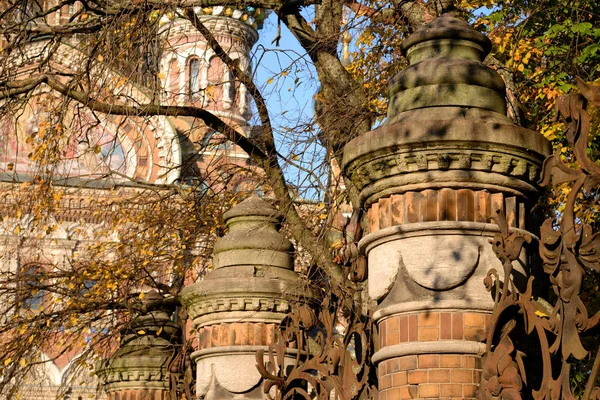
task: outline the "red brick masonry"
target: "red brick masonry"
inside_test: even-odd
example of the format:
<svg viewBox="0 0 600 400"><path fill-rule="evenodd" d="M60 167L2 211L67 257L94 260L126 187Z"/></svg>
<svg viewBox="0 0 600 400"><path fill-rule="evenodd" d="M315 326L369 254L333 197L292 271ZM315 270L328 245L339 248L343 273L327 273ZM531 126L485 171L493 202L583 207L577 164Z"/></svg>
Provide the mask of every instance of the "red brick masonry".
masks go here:
<svg viewBox="0 0 600 400"><path fill-rule="evenodd" d="M379 324L379 329L381 348L405 342L419 341L456 340L483 341L491 320L491 314L454 312L432 312L425 313L396 316L383 320Z"/></svg>
<svg viewBox="0 0 600 400"><path fill-rule="evenodd" d="M410 223L434 221L464 221L490 223L490 217L495 215L496 210L504 210L509 224L514 227L525 228L526 209L524 204L516 196L506 197L501 193L491 193L485 190L476 191L468 189L460 189L456 190L444 188L440 190L426 190L419 192L408 192L381 199L377 202L372 204L368 210L369 231L372 233L378 230L393 226Z"/></svg>
<svg viewBox="0 0 600 400"><path fill-rule="evenodd" d="M272 342L274 331L278 329L278 325L273 323L225 323L203 327L199 331L199 350L213 347L224 346L231 346L235 345L239 346L248 345L261 345L265 346Z"/></svg>
<svg viewBox="0 0 600 400"><path fill-rule="evenodd" d="M479 356L455 354L421 354L393 358L381 362L378 366L380 400L390 400L420 398L474 399L481 372L481 360ZM483 341L491 320L491 314L468 312L430 312L396 316L383 320L379 325L381 347L391 346L403 343L451 340Z"/></svg>

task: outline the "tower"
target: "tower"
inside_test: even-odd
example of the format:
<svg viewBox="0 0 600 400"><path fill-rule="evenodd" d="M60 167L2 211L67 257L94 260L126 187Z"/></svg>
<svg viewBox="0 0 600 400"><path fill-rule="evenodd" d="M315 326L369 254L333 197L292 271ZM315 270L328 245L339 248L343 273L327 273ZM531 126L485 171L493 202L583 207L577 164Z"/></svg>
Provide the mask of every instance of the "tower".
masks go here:
<svg viewBox="0 0 600 400"><path fill-rule="evenodd" d="M245 135L249 134L251 130L249 120L252 114L249 95L246 87L236 80L227 66L209 45L206 39L193 25L189 20L165 14L161 20L160 36L164 42L160 63L162 83L164 90L164 103L174 105L188 105L200 107L209 111ZM199 21L213 34L215 39L232 60L238 63L238 67L247 74L251 74L250 50L258 38L258 30L262 25L265 14L264 10L251 7L240 8L233 7L218 6L194 9ZM213 169L219 164L245 164L248 156L235 145L230 143L220 134L207 127L200 121L189 118L176 118L172 121L179 133L182 150L182 180L186 180ZM215 184L215 177L211 178L209 174L201 179L211 180L211 186ZM231 169L225 165L224 169Z"/></svg>
<svg viewBox="0 0 600 400"><path fill-rule="evenodd" d="M166 15L161 18L163 25L160 34L166 38L160 63L167 104L194 105L207 109L232 123L247 128L247 120L250 115L250 106L246 88L235 80L228 68L208 44L205 37L193 27L192 23L186 19L180 18L171 19ZM257 31L261 26L264 15L264 10L247 7L241 10L236 8L219 6L218 7L198 8L194 9L200 22L206 26L231 59L238 61L240 68L247 73L251 73L250 50L259 37Z"/></svg>

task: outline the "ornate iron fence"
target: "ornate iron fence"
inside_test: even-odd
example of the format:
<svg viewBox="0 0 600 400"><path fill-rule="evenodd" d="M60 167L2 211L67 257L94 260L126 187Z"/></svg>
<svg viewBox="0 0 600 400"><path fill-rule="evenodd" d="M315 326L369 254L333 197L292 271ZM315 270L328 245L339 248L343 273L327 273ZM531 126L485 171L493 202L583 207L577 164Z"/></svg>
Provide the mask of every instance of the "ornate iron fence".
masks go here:
<svg viewBox="0 0 600 400"><path fill-rule="evenodd" d="M494 268L490 270L485 281L486 287L495 297L495 306L492 318L492 326L487 339L487 352L484 360L481 384L478 395L480 399L575 399L571 385L571 371L574 362L590 356L591 352L582 343L582 336L593 334L599 329L600 311L591 316L581 296L586 273L590 271L600 272L600 233L594 233L592 227L581 220L576 213L576 202L580 195L593 193L600 185L600 166L588 157L588 142L590 134L589 102L600 107L600 87L589 85L578 79L580 93L561 97L557 104L557 115L566 125L566 137L570 150L568 159L559 147L544 163L541 185L571 183L571 189L566 199L565 209L559 224L555 226L553 218L548 218L541 227L539 250L544 274L555 295L546 299L534 295L534 288L544 277L529 277L524 288L519 287L517 273L513 268L525 243L534 241L532 236L509 230L505 219L501 214L496 218L501 232L494 237L492 245L503 266L504 275L500 276ZM600 388L595 385L600 368L600 349L591 369L584 372L589 375L582 399L600 399Z"/></svg>

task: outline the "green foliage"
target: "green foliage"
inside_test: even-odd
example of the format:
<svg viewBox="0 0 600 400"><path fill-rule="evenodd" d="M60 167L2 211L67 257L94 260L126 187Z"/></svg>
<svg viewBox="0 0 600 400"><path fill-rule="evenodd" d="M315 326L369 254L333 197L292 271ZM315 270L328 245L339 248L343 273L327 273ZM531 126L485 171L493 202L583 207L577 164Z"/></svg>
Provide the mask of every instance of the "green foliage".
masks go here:
<svg viewBox="0 0 600 400"><path fill-rule="evenodd" d="M600 3L587 1L546 0L533 2L524 0L495 2L489 15L479 17L477 24L484 26L494 44L493 55L506 65L514 73L517 90L528 126L541 132L557 143L563 139L553 121L552 109L556 100L560 95L571 92L575 87L574 82L576 75L589 83L600 79L600 28Z"/></svg>

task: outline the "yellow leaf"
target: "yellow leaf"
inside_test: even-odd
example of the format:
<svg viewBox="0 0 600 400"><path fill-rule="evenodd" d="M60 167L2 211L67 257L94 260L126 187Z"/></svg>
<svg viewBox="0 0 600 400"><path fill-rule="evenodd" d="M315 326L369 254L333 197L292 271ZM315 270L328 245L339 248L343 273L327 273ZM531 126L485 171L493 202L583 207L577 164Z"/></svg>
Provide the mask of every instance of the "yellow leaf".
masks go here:
<svg viewBox="0 0 600 400"><path fill-rule="evenodd" d="M517 68L518 71L523 72L524 70L524 64L519 64Z"/></svg>
<svg viewBox="0 0 600 400"><path fill-rule="evenodd" d="M136 332L138 333L136 334L143 335L146 333L144 330L140 330Z"/></svg>
<svg viewBox="0 0 600 400"><path fill-rule="evenodd" d="M21 230L21 229L20 225L17 225L14 230L14 234L19 234Z"/></svg>
<svg viewBox="0 0 600 400"><path fill-rule="evenodd" d="M8 366L12 361L12 359L10 358L6 359L4 361L4 366Z"/></svg>
<svg viewBox="0 0 600 400"><path fill-rule="evenodd" d="M105 59L104 58L102 55L98 55L97 59L99 59L97 60L101 62Z"/></svg>
<svg viewBox="0 0 600 400"><path fill-rule="evenodd" d="M269 78L266 83L268 84L272 84L274 81L274 79L273 78Z"/></svg>
<svg viewBox="0 0 600 400"><path fill-rule="evenodd" d="M23 367L27 366L26 365L26 360L23 358L21 358L20 362L20 366Z"/></svg>
<svg viewBox="0 0 600 400"><path fill-rule="evenodd" d="M281 73L281 77L282 76L284 77L288 75L288 72L286 71L282 71Z"/></svg>
<svg viewBox="0 0 600 400"><path fill-rule="evenodd" d="M158 331L156 332L156 336L158 336L162 333L163 329L163 327L160 327Z"/></svg>
<svg viewBox="0 0 600 400"><path fill-rule="evenodd" d="M139 297L142 301L145 297L145 292L141 292L139 295Z"/></svg>

